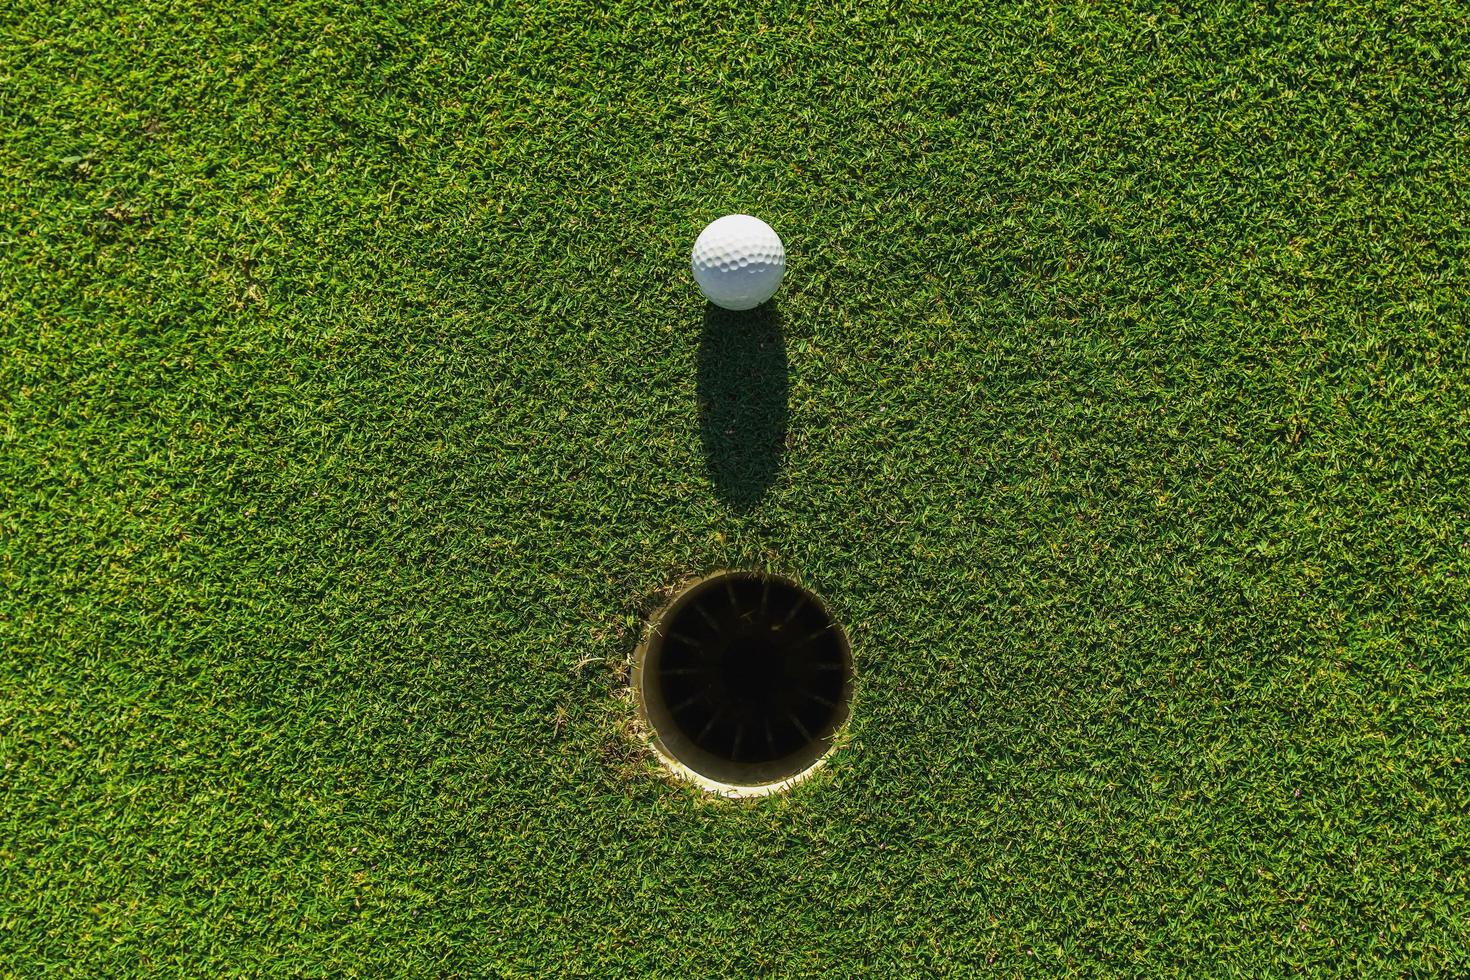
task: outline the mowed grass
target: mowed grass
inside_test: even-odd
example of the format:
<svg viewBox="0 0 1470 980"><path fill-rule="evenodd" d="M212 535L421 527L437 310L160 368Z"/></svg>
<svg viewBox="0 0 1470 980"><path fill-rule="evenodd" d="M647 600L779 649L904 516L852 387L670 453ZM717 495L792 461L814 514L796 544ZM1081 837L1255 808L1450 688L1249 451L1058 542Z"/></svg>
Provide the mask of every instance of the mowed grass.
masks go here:
<svg viewBox="0 0 1470 980"><path fill-rule="evenodd" d="M1459 3L1226 3L1190 8L1085 4L612 4L44 3L22 0L0 18L0 973L134 974L736 975L1458 973L1470 969L1470 690L1469 15ZM830 767L785 797L735 804L665 781L632 727L627 671L643 618L681 578L724 567L770 567L815 588L849 629L859 676L850 728ZM785 237L791 269L774 307L753 320L707 316L687 274L688 248L705 221L734 210L760 214Z"/></svg>

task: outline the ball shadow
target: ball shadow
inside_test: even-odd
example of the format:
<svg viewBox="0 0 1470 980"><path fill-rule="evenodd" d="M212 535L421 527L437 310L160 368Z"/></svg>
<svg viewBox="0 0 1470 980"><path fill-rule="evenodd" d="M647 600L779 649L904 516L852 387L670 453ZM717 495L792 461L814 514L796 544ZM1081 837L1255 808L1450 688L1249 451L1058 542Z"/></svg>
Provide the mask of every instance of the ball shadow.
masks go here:
<svg viewBox="0 0 1470 980"><path fill-rule="evenodd" d="M730 312L711 305L706 306L697 362L697 391L701 439L708 472L719 498L741 512L755 506L776 479L784 450L787 430L789 382L781 315L773 302L750 311Z"/></svg>

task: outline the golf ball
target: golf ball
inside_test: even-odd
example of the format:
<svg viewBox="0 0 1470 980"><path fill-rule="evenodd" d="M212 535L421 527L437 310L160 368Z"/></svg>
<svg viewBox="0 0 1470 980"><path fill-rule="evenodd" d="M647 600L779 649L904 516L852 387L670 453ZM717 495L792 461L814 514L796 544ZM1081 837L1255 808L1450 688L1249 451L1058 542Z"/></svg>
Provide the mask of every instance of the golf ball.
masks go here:
<svg viewBox="0 0 1470 980"><path fill-rule="evenodd" d="M774 230L763 221L750 215L736 214L720 218L707 225L695 242L692 254L692 271L700 290L711 303L728 310L749 310L768 300L777 290L785 274L786 260L784 246Z"/></svg>

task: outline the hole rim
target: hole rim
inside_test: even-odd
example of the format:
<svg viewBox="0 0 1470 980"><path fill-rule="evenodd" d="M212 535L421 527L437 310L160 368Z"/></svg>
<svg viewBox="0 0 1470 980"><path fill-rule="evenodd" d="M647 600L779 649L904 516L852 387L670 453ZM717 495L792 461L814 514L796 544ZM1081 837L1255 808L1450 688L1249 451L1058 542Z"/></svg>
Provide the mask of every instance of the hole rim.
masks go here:
<svg viewBox="0 0 1470 980"><path fill-rule="evenodd" d="M836 750L851 716L855 671L850 642L845 629L818 595L791 577L759 570L723 569L689 581L648 618L644 636L635 653L631 680L640 719L649 743L662 765L676 776L707 791L730 798L760 797L785 791L818 771ZM819 614L834 637L842 671L840 694L825 724L800 747L778 758L757 762L738 762L703 749L676 721L660 690L659 671L672 626L689 606L713 590L739 583L775 584L795 592Z"/></svg>

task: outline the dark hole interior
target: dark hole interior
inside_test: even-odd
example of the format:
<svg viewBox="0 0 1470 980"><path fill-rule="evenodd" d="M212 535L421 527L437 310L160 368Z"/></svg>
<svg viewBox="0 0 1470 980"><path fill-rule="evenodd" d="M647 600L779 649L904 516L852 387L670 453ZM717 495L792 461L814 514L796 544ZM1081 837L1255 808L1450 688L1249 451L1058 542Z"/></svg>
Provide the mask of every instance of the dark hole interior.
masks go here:
<svg viewBox="0 0 1470 980"><path fill-rule="evenodd" d="M717 757L737 763L762 763L782 758L825 736L841 711L848 667L843 639L823 610L803 591L777 579L730 577L692 597L665 625L665 637L657 675L660 694L678 728L697 746Z"/></svg>

